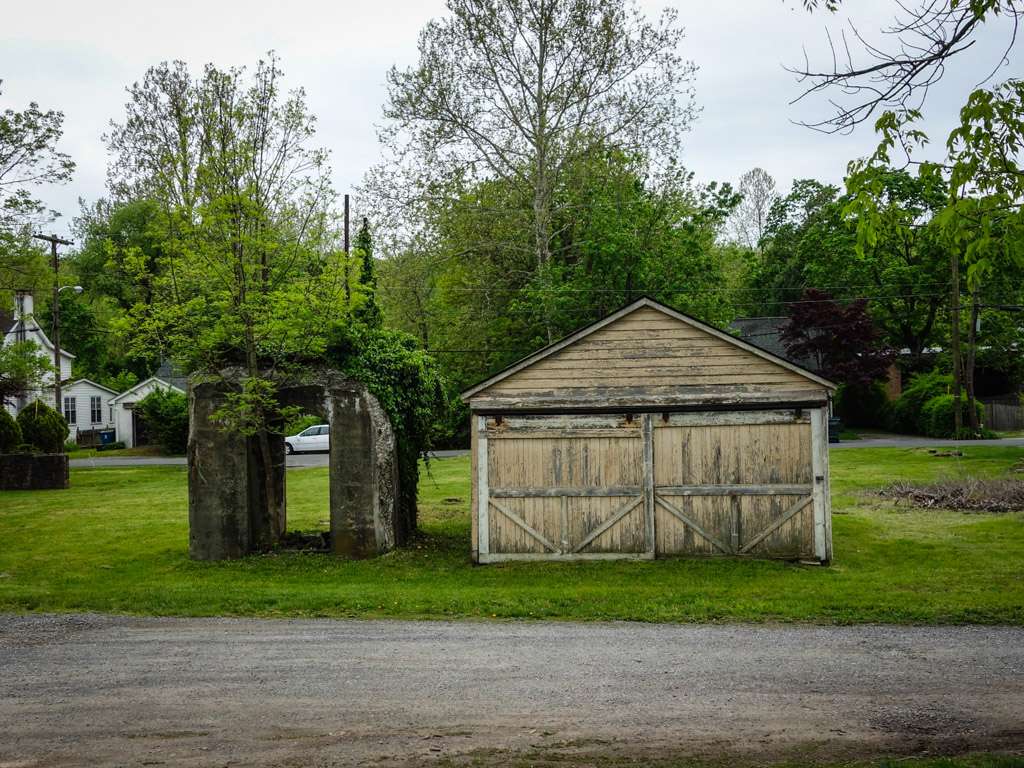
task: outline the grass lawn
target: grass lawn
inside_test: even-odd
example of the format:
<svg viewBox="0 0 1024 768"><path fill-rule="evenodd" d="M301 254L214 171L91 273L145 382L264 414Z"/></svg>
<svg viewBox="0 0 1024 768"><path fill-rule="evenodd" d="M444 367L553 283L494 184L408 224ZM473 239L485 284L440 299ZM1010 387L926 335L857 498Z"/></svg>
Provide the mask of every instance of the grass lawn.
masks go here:
<svg viewBox="0 0 1024 768"><path fill-rule="evenodd" d="M194 563L187 558L186 472L184 466L73 470L70 491L0 492L0 610L95 611L167 615L352 616L607 619L662 621L966 622L1024 624L1024 516L908 510L870 493L894 479L924 481L955 474L998 475L1024 460L1024 448L968 446L963 457L935 457L922 450L894 448L844 450L832 453L835 564L830 568L750 560L714 559L641 562L520 563L473 567L469 561L469 458L434 460L421 479L421 537L414 546L370 561L350 562L319 554L275 554L219 563ZM290 528L308 530L327 526L327 469L301 469L288 471Z"/></svg>

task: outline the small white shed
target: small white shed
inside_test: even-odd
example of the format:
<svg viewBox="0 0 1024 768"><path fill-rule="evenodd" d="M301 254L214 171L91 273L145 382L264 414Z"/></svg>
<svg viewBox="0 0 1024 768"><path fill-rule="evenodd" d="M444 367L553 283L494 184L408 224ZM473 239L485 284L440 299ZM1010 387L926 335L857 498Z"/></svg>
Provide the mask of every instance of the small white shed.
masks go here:
<svg viewBox="0 0 1024 768"><path fill-rule="evenodd" d="M116 429L114 417L114 410L110 403L112 397L116 397L118 392L88 379L82 378L65 384L62 388L62 411L70 429L69 440L77 440L79 431Z"/></svg>
<svg viewBox="0 0 1024 768"><path fill-rule="evenodd" d="M110 400L117 432L117 440L124 443L129 448L147 444L149 441L144 428L135 412L135 405L152 392L158 390L177 392L184 395L185 391L164 380L154 376L143 381Z"/></svg>

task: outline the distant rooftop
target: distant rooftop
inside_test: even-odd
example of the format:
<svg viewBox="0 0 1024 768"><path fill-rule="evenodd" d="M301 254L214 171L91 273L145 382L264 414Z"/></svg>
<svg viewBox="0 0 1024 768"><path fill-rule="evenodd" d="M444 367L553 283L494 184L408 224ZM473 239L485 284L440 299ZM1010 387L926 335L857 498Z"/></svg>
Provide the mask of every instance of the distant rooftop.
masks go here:
<svg viewBox="0 0 1024 768"><path fill-rule="evenodd" d="M784 316L780 317L760 317L738 318L728 325L730 330L737 331L740 338L788 361L812 371L816 369L815 360L808 358L800 358L789 354L785 344L781 339L782 331L791 318Z"/></svg>
<svg viewBox="0 0 1024 768"><path fill-rule="evenodd" d="M168 359L164 359L153 375L158 378L182 390L187 392L187 376L181 368Z"/></svg>

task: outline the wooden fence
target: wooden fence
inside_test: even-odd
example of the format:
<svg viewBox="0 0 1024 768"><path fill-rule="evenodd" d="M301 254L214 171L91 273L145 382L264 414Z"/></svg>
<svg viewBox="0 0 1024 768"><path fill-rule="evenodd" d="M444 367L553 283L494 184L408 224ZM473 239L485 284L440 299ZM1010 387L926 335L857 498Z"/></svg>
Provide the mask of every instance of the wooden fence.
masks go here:
<svg viewBox="0 0 1024 768"><path fill-rule="evenodd" d="M1009 431L1024 430L1024 406L1018 403L996 402L983 403L985 415L983 424L990 429L998 431Z"/></svg>

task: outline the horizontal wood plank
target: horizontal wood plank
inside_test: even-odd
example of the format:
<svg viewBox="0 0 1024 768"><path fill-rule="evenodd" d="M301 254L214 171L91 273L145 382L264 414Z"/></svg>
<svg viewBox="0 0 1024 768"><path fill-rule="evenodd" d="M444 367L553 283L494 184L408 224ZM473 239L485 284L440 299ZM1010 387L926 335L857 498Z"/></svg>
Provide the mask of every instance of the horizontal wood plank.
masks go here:
<svg viewBox="0 0 1024 768"><path fill-rule="evenodd" d="M776 424L810 424L810 409L802 409L799 416L794 409L768 411L733 411L694 413L669 413L667 419L661 418L655 420L654 428L694 426L750 426Z"/></svg>
<svg viewBox="0 0 1024 768"><path fill-rule="evenodd" d="M572 553L568 554L552 553L491 553L486 555L480 554L479 563L520 562L527 562L548 561L557 562L561 561L640 560L654 560L654 554L647 552L624 552L620 553Z"/></svg>
<svg viewBox="0 0 1024 768"><path fill-rule="evenodd" d="M489 491L490 497L505 498L536 498L571 497L625 497L639 495L642 487L636 486L580 487L564 486L542 487L491 487Z"/></svg>
<svg viewBox="0 0 1024 768"><path fill-rule="evenodd" d="M546 429L528 430L524 429L512 430L488 430L488 437L492 439L549 439L590 438L639 439L641 435L639 430L620 428L596 428L592 429L564 429L560 430Z"/></svg>
<svg viewBox="0 0 1024 768"><path fill-rule="evenodd" d="M656 485L656 493L671 496L721 496L760 495L764 496L781 495L795 495L810 494L812 490L812 485L794 484L716 484L712 485Z"/></svg>

